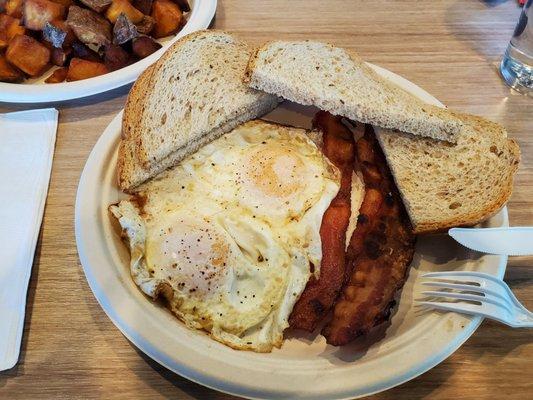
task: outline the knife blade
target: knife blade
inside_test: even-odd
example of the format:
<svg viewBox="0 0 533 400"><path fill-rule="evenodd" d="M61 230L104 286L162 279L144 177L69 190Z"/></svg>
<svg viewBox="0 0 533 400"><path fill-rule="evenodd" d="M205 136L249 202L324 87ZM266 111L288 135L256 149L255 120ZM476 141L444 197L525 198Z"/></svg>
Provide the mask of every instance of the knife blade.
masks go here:
<svg viewBox="0 0 533 400"><path fill-rule="evenodd" d="M479 252L498 255L513 255L518 256L529 255L533 255L533 227L503 227L501 228L453 228L448 231L448 234L459 243L466 247Z"/></svg>

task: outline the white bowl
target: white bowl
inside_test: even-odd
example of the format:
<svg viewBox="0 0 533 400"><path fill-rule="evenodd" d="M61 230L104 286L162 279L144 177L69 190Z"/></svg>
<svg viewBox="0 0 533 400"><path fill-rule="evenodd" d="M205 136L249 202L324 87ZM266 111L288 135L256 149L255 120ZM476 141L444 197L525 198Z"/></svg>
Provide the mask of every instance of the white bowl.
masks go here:
<svg viewBox="0 0 533 400"><path fill-rule="evenodd" d="M207 28L215 15L218 0L191 0L191 10L188 16L188 21L181 31L172 37L159 40L163 47L151 55L127 67L96 77L79 81L54 84L47 84L43 81L49 76L52 70L47 72L38 78L28 80L22 83L0 83L0 101L4 102L25 103L36 103L68 100L93 95L114 89L132 82L150 65L158 59L170 45L181 37L198 30Z"/></svg>

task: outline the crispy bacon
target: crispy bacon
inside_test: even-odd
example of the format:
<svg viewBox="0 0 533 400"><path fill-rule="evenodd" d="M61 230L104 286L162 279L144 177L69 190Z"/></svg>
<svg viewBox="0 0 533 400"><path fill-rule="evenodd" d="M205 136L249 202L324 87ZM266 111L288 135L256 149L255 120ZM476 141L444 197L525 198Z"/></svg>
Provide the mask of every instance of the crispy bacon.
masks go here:
<svg viewBox="0 0 533 400"><path fill-rule="evenodd" d="M340 118L325 112L318 112L314 120L314 126L323 132L323 152L334 165L338 167L341 173L341 183L340 190L324 214L320 230L322 242L322 260L320 268L320 276L318 280L312 276L294 308L289 319L290 327L313 331L325 315L329 311L338 295L344 281L345 273L345 253L346 231L348 226L351 211L350 206L351 180L354 160L354 142L352 133L340 122Z"/></svg>
<svg viewBox="0 0 533 400"><path fill-rule="evenodd" d="M332 318L322 331L328 343L334 345L344 345L361 335L367 334L373 327L388 319L395 303L394 299L396 292L403 286L414 253L415 237L404 207L372 128L367 125L364 136L356 142L356 161L362 172L366 190L356 229L351 238L346 257L348 279L335 305Z"/></svg>

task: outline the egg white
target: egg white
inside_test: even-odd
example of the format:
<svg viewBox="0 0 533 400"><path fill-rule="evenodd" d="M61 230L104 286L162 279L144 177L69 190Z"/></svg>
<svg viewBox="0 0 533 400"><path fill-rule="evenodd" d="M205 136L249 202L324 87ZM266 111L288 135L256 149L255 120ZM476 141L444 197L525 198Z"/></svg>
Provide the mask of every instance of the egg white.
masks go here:
<svg viewBox="0 0 533 400"><path fill-rule="evenodd" d="M339 188L339 173L308 138L304 130L280 126L260 121L251 121L216 140L142 187L132 198L109 208L118 220L129 243L131 255L130 267L133 278L142 291L153 298L163 295L167 298L169 307L188 327L207 331L213 338L234 348L265 352L281 345L290 313L310 277L310 263L318 274L322 255L319 231L323 215Z"/></svg>

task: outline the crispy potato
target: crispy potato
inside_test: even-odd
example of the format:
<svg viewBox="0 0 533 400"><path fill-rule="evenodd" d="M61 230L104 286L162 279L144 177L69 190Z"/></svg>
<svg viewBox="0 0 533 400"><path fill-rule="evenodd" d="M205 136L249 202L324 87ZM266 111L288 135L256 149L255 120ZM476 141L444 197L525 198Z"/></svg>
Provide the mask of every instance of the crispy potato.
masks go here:
<svg viewBox="0 0 533 400"><path fill-rule="evenodd" d="M22 18L23 0L7 0L5 7L6 14L15 18Z"/></svg>
<svg viewBox="0 0 533 400"><path fill-rule="evenodd" d="M46 68L50 60L50 51L47 47L36 40L26 35L16 35L10 42L6 52L6 57L9 62L20 69L27 74L33 77L40 75Z"/></svg>
<svg viewBox="0 0 533 400"><path fill-rule="evenodd" d="M80 42L76 41L72 43L72 53L73 57L95 62L101 62L102 60L99 54L89 48Z"/></svg>
<svg viewBox="0 0 533 400"><path fill-rule="evenodd" d="M67 18L67 25L71 28L78 39L85 44L92 44L98 46L104 46L112 41L111 24L103 17L91 10L75 6L70 6Z"/></svg>
<svg viewBox="0 0 533 400"><path fill-rule="evenodd" d="M54 21L46 22L43 32L43 39L48 42L52 44L53 47L60 48L66 48L70 46L75 40L75 36L72 30L65 21L59 20Z"/></svg>
<svg viewBox="0 0 533 400"><path fill-rule="evenodd" d="M110 71L114 71L122 68L128 65L132 62L131 56L121 47L117 45L111 44L106 46L104 54L104 64Z"/></svg>
<svg viewBox="0 0 533 400"><path fill-rule="evenodd" d="M4 49L8 46L9 42L15 35L20 34L25 34L25 28L20 25L20 20L9 16L10 15L0 14L0 49Z"/></svg>
<svg viewBox="0 0 533 400"><path fill-rule="evenodd" d="M182 12L189 12L190 10L190 6L188 2L188 0L174 0L174 1L180 8Z"/></svg>
<svg viewBox="0 0 533 400"><path fill-rule="evenodd" d="M161 38L176 33L181 28L183 16L179 6L169 0L155 0L153 3L151 15L155 22L155 25L151 35L155 38Z"/></svg>
<svg viewBox="0 0 533 400"><path fill-rule="evenodd" d="M73 58L70 63L67 74L66 79L68 81L74 81L86 79L94 77L108 73L109 71L105 65L101 63L89 61L78 58Z"/></svg>
<svg viewBox="0 0 533 400"><path fill-rule="evenodd" d="M151 38L147 36L142 36L135 39L132 43L132 52L140 58L144 58L150 55L161 48L163 46L158 43Z"/></svg>
<svg viewBox="0 0 533 400"><path fill-rule="evenodd" d="M108 20L114 24L117 20L120 14L123 13L134 23L142 21L144 14L140 11L135 8L128 0L113 0L111 5L107 10L105 14Z"/></svg>
<svg viewBox="0 0 533 400"><path fill-rule="evenodd" d="M144 15L143 20L135 25L136 25L137 30L140 34L144 34L146 35L150 33L153 29L155 23L152 17L148 15Z"/></svg>
<svg viewBox="0 0 533 400"><path fill-rule="evenodd" d="M101 13L105 11L111 4L113 0L79 0L80 2L96 12Z"/></svg>
<svg viewBox="0 0 533 400"><path fill-rule="evenodd" d="M114 26L113 31L113 44L121 45L131 40L139 35L137 28L129 19L124 13L121 13L118 18Z"/></svg>
<svg viewBox="0 0 533 400"><path fill-rule="evenodd" d="M55 70L44 82L47 83L58 83L63 82L66 78L68 70L68 68L64 67Z"/></svg>
<svg viewBox="0 0 533 400"><path fill-rule="evenodd" d="M132 0L132 5L141 12L146 15L150 15L151 13L152 6L153 0Z"/></svg>
<svg viewBox="0 0 533 400"><path fill-rule="evenodd" d="M55 65L60 67L65 66L72 52L72 49L54 48L52 48L51 53L51 63Z"/></svg>
<svg viewBox="0 0 533 400"><path fill-rule="evenodd" d="M0 55L0 81L5 82L17 82L21 81L24 77L23 73L15 67L8 63L5 57Z"/></svg>
<svg viewBox="0 0 533 400"><path fill-rule="evenodd" d="M65 7L57 3L47 0L25 0L23 7L24 24L28 29L35 30L42 30L47 22L54 20L58 20L63 18L65 14Z"/></svg>

